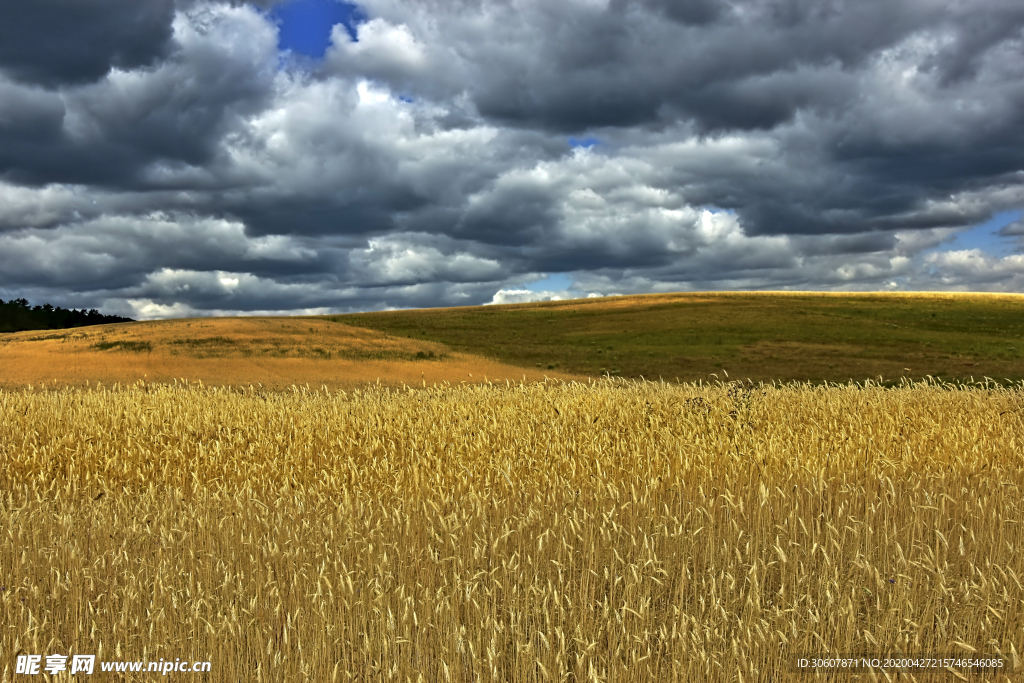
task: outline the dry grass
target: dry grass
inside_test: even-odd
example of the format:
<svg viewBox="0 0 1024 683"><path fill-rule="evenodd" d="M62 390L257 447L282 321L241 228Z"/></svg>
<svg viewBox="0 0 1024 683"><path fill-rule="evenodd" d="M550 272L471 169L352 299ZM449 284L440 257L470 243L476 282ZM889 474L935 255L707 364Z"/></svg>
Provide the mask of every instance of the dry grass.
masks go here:
<svg viewBox="0 0 1024 683"><path fill-rule="evenodd" d="M1024 642L1024 564L1021 504L1024 393L1019 389L909 385L900 388L654 384L605 381L591 384L486 385L407 390L261 392L143 384L114 390L0 391L0 555L3 681L12 680L13 653L96 653L108 659L210 659L215 681L772 681L782 679L784 656L796 652L1002 653L1014 661Z"/></svg>
<svg viewBox="0 0 1024 683"><path fill-rule="evenodd" d="M12 388L43 383L77 386L96 382L130 384L139 380L164 383L185 380L221 385L256 384L279 388L308 383L336 388L351 388L378 380L390 385L470 381L489 379L541 379L545 376L569 377L561 373L520 368L465 353L453 353L442 344L402 338L317 318L208 318L109 325L58 331L37 331L0 335L0 385Z"/></svg>

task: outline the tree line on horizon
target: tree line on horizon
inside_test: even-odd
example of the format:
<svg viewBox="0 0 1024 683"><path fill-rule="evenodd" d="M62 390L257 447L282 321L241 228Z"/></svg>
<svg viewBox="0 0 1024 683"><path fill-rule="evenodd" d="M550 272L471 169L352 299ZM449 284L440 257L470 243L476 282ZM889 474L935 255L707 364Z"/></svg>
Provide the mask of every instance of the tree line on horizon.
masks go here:
<svg viewBox="0 0 1024 683"><path fill-rule="evenodd" d="M20 298L5 302L0 298L0 333L39 330L62 329L120 322L134 322L131 318L101 314L95 309L86 310L66 309L48 304L31 306L26 299Z"/></svg>

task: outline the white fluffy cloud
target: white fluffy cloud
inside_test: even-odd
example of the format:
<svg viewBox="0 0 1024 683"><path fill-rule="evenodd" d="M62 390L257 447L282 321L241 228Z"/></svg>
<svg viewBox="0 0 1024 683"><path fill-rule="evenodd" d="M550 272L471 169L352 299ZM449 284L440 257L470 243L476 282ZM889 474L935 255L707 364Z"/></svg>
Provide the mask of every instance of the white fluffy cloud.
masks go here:
<svg viewBox="0 0 1024 683"><path fill-rule="evenodd" d="M526 289L502 289L495 293L490 302L484 305L494 305L549 301L556 301L579 298L575 293L568 290L564 290L559 292L549 291L537 291Z"/></svg>

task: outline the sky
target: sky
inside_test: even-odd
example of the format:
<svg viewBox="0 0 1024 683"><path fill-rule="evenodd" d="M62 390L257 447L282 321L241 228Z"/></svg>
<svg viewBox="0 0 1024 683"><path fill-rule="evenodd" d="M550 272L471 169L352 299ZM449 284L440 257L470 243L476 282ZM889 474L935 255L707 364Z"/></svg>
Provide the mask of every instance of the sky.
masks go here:
<svg viewBox="0 0 1024 683"><path fill-rule="evenodd" d="M724 290L922 291L1024 291L1024 4L1016 0L355 0L228 1L224 0L0 0L8 7L0 24L0 298L93 309L140 319L205 315L300 314L480 304L652 292Z"/></svg>

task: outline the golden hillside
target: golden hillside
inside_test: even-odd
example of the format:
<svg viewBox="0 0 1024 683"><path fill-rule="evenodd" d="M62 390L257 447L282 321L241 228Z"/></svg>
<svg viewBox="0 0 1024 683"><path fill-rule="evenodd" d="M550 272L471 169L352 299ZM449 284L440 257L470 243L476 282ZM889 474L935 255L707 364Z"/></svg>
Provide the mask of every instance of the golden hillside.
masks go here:
<svg viewBox="0 0 1024 683"><path fill-rule="evenodd" d="M334 387L352 386L377 381L392 385L506 379L533 380L559 373L523 369L465 353L453 353L444 344L400 338L379 332L317 318L257 317L188 319L118 324L54 331L31 331L0 336L0 384L11 387L32 384L80 385L88 383L170 382L181 379L219 385L261 384L272 387L307 384Z"/></svg>

